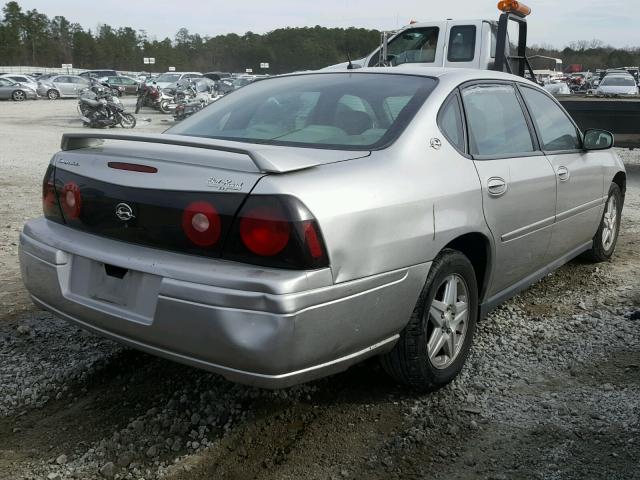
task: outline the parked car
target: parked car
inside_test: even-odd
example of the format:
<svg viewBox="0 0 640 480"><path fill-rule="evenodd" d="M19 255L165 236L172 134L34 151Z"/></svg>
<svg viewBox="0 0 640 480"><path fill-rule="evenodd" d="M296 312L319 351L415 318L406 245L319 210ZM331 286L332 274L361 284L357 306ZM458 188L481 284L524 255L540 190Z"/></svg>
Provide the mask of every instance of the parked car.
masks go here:
<svg viewBox="0 0 640 480"><path fill-rule="evenodd" d="M107 77L105 81L109 86L117 88L121 95L124 94L129 94L133 95L137 94L140 83L136 80L132 78L124 76L115 76Z"/></svg>
<svg viewBox="0 0 640 480"><path fill-rule="evenodd" d="M224 78L228 78L231 77L231 73L227 72L207 72L202 75L207 78L208 78L217 82L218 81Z"/></svg>
<svg viewBox="0 0 640 480"><path fill-rule="evenodd" d="M27 99L37 99L37 95L36 91L27 86L15 82L10 79L0 77L0 99L11 99L15 101L23 101Z"/></svg>
<svg viewBox="0 0 640 480"><path fill-rule="evenodd" d="M32 90L37 91L37 82L34 78L27 75L15 74L6 74L0 76L0 78L6 78L16 83L18 83L31 89Z"/></svg>
<svg viewBox="0 0 640 480"><path fill-rule="evenodd" d="M103 81L108 77L114 77L118 76L117 71L110 69L101 69L97 70L88 70L79 74L82 77L87 79L92 77L96 78L101 81Z"/></svg>
<svg viewBox="0 0 640 480"><path fill-rule="evenodd" d="M52 100L60 98L77 97L78 93L82 90L89 87L90 81L86 78L70 75L53 75L46 78L40 77L37 83L37 89L38 95L47 97Z"/></svg>
<svg viewBox="0 0 640 480"><path fill-rule="evenodd" d="M596 92L597 94L606 95L638 95L638 87L633 76L627 73L607 73L598 85Z"/></svg>
<svg viewBox="0 0 640 480"><path fill-rule="evenodd" d="M198 72L168 72L158 76L154 80L158 86L161 90L173 83L176 83L183 80L187 80L195 78L201 78L202 74Z"/></svg>
<svg viewBox="0 0 640 480"><path fill-rule="evenodd" d="M396 380L419 390L434 390L452 380L462 368L472 344L476 321L497 305L583 252L596 262L610 259L615 249L625 193L626 171L612 147L613 135L600 129L581 132L557 101L538 85L516 76L490 71L408 67L332 71L274 77L244 87L241 95L228 95L161 134L136 136L89 132L64 134L61 152L54 155L43 179L43 217L27 221L20 237L20 261L24 282L36 304L81 327L150 353L219 373L232 380L267 387L282 387L340 371L369 356L382 355L382 365Z"/></svg>

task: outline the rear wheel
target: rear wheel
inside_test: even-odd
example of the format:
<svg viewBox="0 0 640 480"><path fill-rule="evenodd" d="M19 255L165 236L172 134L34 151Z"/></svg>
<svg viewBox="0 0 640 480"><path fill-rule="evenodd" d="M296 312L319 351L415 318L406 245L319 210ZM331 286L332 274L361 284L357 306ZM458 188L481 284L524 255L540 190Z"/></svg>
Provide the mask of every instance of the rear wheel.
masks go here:
<svg viewBox="0 0 640 480"><path fill-rule="evenodd" d="M23 101L26 99L26 95L24 91L20 90L15 90L12 94L12 99L17 102Z"/></svg>
<svg viewBox="0 0 640 480"><path fill-rule="evenodd" d="M121 115L120 120L120 125L124 128L134 128L136 125L136 119L133 114L127 113L126 113Z"/></svg>
<svg viewBox="0 0 640 480"><path fill-rule="evenodd" d="M434 261L409 323L401 333L400 338L392 351L382 357L383 368L397 381L420 391L431 391L441 387L452 381L460 371L467 357L474 335L478 310L478 297L475 273L472 265L466 256L455 250L445 249Z"/></svg>
<svg viewBox="0 0 640 480"><path fill-rule="evenodd" d="M588 252L588 256L595 262L601 262L610 259L614 252L617 243L623 203L622 194L619 186L615 183L611 183L601 222L593 239L593 244L592 249Z"/></svg>
<svg viewBox="0 0 640 480"><path fill-rule="evenodd" d="M142 106L144 101L144 97L143 96L139 96L137 100L135 109L135 113L138 114Z"/></svg>
<svg viewBox="0 0 640 480"><path fill-rule="evenodd" d="M50 89L47 93L47 98L51 100L54 100L59 98L59 92L53 89Z"/></svg>

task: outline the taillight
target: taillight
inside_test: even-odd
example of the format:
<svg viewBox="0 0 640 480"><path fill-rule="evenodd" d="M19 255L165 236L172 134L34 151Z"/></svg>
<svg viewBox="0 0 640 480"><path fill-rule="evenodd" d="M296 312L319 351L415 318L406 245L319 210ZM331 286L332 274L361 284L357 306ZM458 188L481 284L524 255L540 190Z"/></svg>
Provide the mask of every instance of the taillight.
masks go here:
<svg viewBox="0 0 640 480"><path fill-rule="evenodd" d="M189 204L185 209L182 215L182 227L184 232L191 242L200 247L210 247L216 244L220 238L221 230L221 218L215 207L210 203L203 201L197 201Z"/></svg>
<svg viewBox="0 0 640 480"><path fill-rule="evenodd" d="M42 195L43 209L44 216L48 219L58 221L62 221L62 217L59 206L55 186L54 176L55 174L55 168L53 165L49 165L45 174L43 181L43 191Z"/></svg>
<svg viewBox="0 0 640 480"><path fill-rule="evenodd" d="M291 227L284 214L281 210L273 206L259 206L244 213L240 221L240 234L242 242L251 252L261 256L272 256L281 252L287 245L290 239L291 233Z"/></svg>
<svg viewBox="0 0 640 480"><path fill-rule="evenodd" d="M328 257L323 239L316 220L306 207L294 197L274 195L250 195L235 220L225 244L222 256L226 259L272 267L296 269L314 269L328 266Z"/></svg>
<svg viewBox="0 0 640 480"><path fill-rule="evenodd" d="M74 182L71 181L64 184L61 194L61 198L60 199L64 215L66 220L73 219L71 220L78 219L80 215L82 206L82 198L79 186Z"/></svg>

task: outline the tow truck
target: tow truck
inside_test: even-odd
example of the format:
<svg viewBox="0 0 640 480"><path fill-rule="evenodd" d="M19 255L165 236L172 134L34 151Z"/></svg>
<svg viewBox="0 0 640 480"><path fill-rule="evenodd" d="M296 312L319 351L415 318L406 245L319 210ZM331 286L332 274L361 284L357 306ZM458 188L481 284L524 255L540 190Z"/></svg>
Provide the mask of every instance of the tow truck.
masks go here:
<svg viewBox="0 0 640 480"><path fill-rule="evenodd" d="M501 13L498 20L448 20L429 22L414 22L394 32L382 32L380 46L364 58L331 66L326 69L351 69L367 67L394 66L400 67L407 64L451 68L472 68L502 71L535 80L535 75L526 54L527 44L527 18L532 12L530 7L517 0L502 0L497 4ZM616 146L626 148L640 148L640 98L626 97L601 97L586 94L556 95L559 101L574 119L581 129L595 128L608 130L615 134Z"/></svg>

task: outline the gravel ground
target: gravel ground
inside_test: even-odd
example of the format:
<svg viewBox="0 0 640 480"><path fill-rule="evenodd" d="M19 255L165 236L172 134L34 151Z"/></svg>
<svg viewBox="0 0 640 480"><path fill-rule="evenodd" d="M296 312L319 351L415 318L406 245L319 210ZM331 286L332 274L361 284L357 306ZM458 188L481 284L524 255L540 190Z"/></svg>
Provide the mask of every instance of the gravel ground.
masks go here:
<svg viewBox="0 0 640 480"><path fill-rule="evenodd" d="M617 253L612 262L594 265L579 259L553 273L501 307L479 324L472 352L463 373L451 385L431 395L417 396L393 384L372 360L342 374L291 389L269 392L232 384L219 377L131 350L80 330L31 305L19 279L16 238L24 220L40 214L41 179L50 156L58 147L61 133L80 128L73 100L0 103L0 164L3 169L0 200L0 479L137 479L359 479L428 478L451 479L640 479L640 153L621 150L630 178ZM166 117L149 111L138 116L146 119L136 130L158 132L167 128Z"/></svg>

